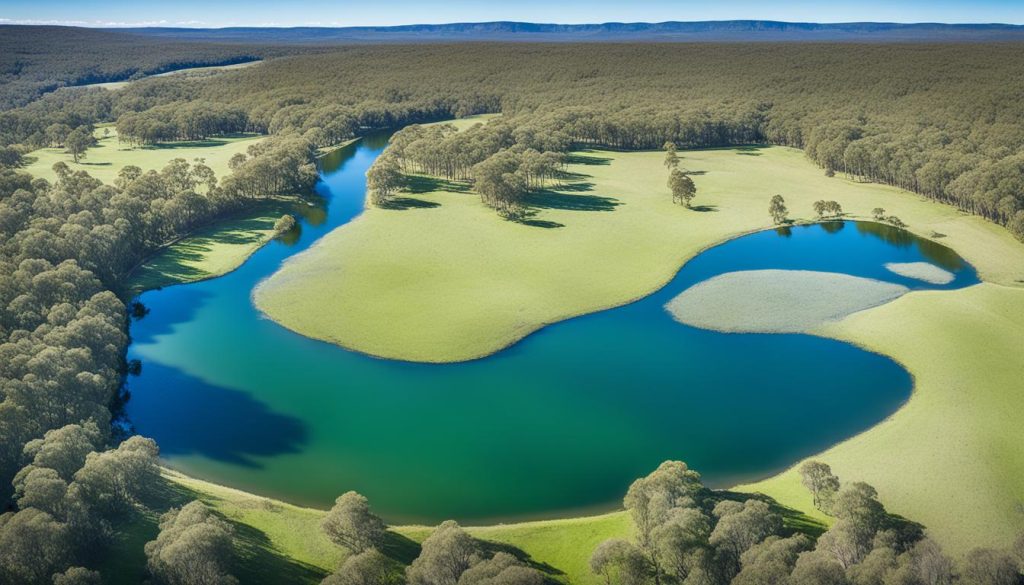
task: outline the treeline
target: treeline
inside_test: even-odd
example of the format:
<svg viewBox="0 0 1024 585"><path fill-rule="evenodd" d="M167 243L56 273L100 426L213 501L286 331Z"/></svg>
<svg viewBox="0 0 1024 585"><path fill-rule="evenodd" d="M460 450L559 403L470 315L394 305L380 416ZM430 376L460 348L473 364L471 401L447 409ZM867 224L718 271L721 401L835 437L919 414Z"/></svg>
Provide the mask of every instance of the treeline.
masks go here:
<svg viewBox="0 0 1024 585"><path fill-rule="evenodd" d="M156 473L157 447L153 442L136 437L107 452L121 437L111 435L111 411L123 398L119 392L129 368L125 361L127 309L118 295L125 292L132 269L154 252L221 216L238 211L258 199L308 192L317 178L312 145L300 136L288 135L261 140L231 162L235 172L220 181L202 161L174 160L161 170L144 172L135 166L123 167L113 185L106 185L82 171L73 172L63 163L55 164L56 180L52 183L9 168L0 168L0 502L8 512L0 516L0 583L50 583L50 576L88 557L109 540Z"/></svg>
<svg viewBox="0 0 1024 585"><path fill-rule="evenodd" d="M23 105L45 93L61 87L124 80L190 67L234 64L253 60L266 55L282 54L285 50L261 48L246 45L226 46L221 44L186 42L174 40L149 38L127 33L80 28L49 26L22 26L2 25L0 29L0 111Z"/></svg>
<svg viewBox="0 0 1024 585"><path fill-rule="evenodd" d="M805 487L811 492L815 506L833 518L827 530L798 518L769 498L709 489L703 485L700 474L678 461L667 461L646 477L634 481L622 502L633 523L628 535L603 541L591 554L588 567L604 585L1017 585L1024 580L1024 536L1010 549L977 548L956 560L944 553L941 546L927 536L923 526L886 511L875 489L863 482L842 482L825 463L807 461L800 470ZM346 560L322 582L326 585L386 584L391 585L540 585L552 579L545 571L559 569L535 564L514 548L477 540L453 521L441 522L423 542L415 558L400 552L401 536L390 532L362 495L350 491L340 496L321 522L321 531L335 544L348 550Z"/></svg>
<svg viewBox="0 0 1024 585"><path fill-rule="evenodd" d="M800 147L825 170L899 186L1009 226L1019 236L1024 234L1024 159L1024 104L1014 89L1024 83L1024 55L1017 44L893 45L803 44L714 44L438 45L350 47L327 54L286 57L226 77L192 81L156 80L120 91L109 113L115 119L127 112L197 100L245 110L250 128L261 132L310 131L340 121L324 142L370 127L393 127L485 112L501 112L518 131L553 140L554 144L537 150L560 151L564 145L654 150L671 141L681 148L710 147L762 142Z"/></svg>
<svg viewBox="0 0 1024 585"><path fill-rule="evenodd" d="M245 112L237 108L203 102L191 102L184 105L175 105L155 107L143 113L129 112L118 118L116 125L119 141L134 145L145 145L163 142L202 140L214 136L246 132L250 130Z"/></svg>
<svg viewBox="0 0 1024 585"><path fill-rule="evenodd" d="M1008 226L1017 236L1024 236L1024 154L1024 103L1013 89L1024 83L1024 57L1017 44L893 45L804 44L595 44L591 45L485 44L349 47L327 53L280 58L227 76L198 79L154 78L117 92L63 90L17 110L0 113L0 145L43 145L46 127L58 122L71 127L124 118L130 139L145 142L238 131L305 134L317 147L333 144L371 128L392 128L485 112L500 112L518 132L551 141L538 152L585 146L654 150L669 141L681 148L724 146L762 142L800 147L824 170L899 186ZM204 119L196 111L191 125L175 115L191 107L220 113Z"/></svg>
<svg viewBox="0 0 1024 585"><path fill-rule="evenodd" d="M550 136L540 137L532 133L519 131L514 124L499 119L487 124L478 124L460 133L449 123L427 127L411 125L395 133L385 154L378 158L367 174L371 198L378 205L386 205L393 194L405 185L407 173L419 173L443 177L448 180L470 180L485 204L495 209L505 218L520 219L527 213L525 199L529 194L542 190L564 170L564 158L561 153L543 149L552 148L566 151L569 143Z"/></svg>
<svg viewBox="0 0 1024 585"><path fill-rule="evenodd" d="M680 462L666 462L650 475L633 483L623 502L633 521L635 536L630 539L610 539L597 547L590 560L591 569L608 585L684 584L696 585L1017 585L1023 580L1024 538L1011 550L976 548L958 562L944 554L940 546L925 535L922 526L886 512L874 489L861 481L842 484L827 465L811 461L801 469L805 485L812 491L816 505L834 518L829 529L815 539L786 527L783 517L770 501L754 497L744 499L704 488L699 475Z"/></svg>

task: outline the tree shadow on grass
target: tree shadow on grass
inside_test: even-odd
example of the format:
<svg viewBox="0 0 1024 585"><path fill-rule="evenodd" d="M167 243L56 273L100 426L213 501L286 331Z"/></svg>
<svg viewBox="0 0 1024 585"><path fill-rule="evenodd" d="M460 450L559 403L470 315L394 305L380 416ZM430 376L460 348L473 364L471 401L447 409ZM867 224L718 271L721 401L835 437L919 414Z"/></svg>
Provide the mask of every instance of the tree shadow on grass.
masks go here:
<svg viewBox="0 0 1024 585"><path fill-rule="evenodd" d="M741 146L736 148L737 154L741 155L752 156L761 156L762 153L760 151L766 147L763 146L749 145L747 146Z"/></svg>
<svg viewBox="0 0 1024 585"><path fill-rule="evenodd" d="M783 505L763 494L734 492L724 490L712 492L719 500L730 500L740 502L752 499L762 501L769 505L771 511L782 517L784 529L788 536L798 533L805 534L813 538L817 538L827 530L828 526L819 520L809 516L803 512Z"/></svg>
<svg viewBox="0 0 1024 585"><path fill-rule="evenodd" d="M518 222L528 226L549 229L565 227L565 224L553 221L533 219L522 219Z"/></svg>
<svg viewBox="0 0 1024 585"><path fill-rule="evenodd" d="M557 184L556 190L560 192L564 192L579 193L592 191L595 185L591 182L587 181L575 181L573 182Z"/></svg>
<svg viewBox="0 0 1024 585"><path fill-rule="evenodd" d="M718 205L697 205L689 207L691 210L704 213L705 212L718 212Z"/></svg>
<svg viewBox="0 0 1024 585"><path fill-rule="evenodd" d="M384 541L381 546L381 552L388 557L405 565L411 564L420 554L421 550L421 545L415 541L405 536L389 530L386 532Z"/></svg>
<svg viewBox="0 0 1024 585"><path fill-rule="evenodd" d="M543 190L526 196L524 202L528 207L542 209L555 209L579 211L611 211L621 204L618 200L610 197L591 195L580 195L568 193L563 193L551 190Z"/></svg>
<svg viewBox="0 0 1024 585"><path fill-rule="evenodd" d="M477 539L478 542L487 554L492 555L501 552L511 555L527 566L540 571L544 576L547 583L555 583L561 582L553 577L557 576L564 575L563 571L547 563L537 561L531 558L527 553L520 549L506 543Z"/></svg>
<svg viewBox="0 0 1024 585"><path fill-rule="evenodd" d="M399 197L390 200L378 207L383 209L396 210L404 210L416 208L423 209L440 207L440 203L409 197Z"/></svg>
<svg viewBox="0 0 1024 585"><path fill-rule="evenodd" d="M406 185L404 190L409 193L416 194L420 194L438 191L443 191L459 193L469 193L471 189L470 183L457 181L451 181L441 178L422 175L408 175Z"/></svg>
<svg viewBox="0 0 1024 585"><path fill-rule="evenodd" d="M261 584L265 583L269 585L283 583L295 584L300 583L318 583L328 574L324 569L289 557L277 550L264 532L252 526L234 520L228 519L233 529L235 554L234 573L241 583Z"/></svg>
<svg viewBox="0 0 1024 585"><path fill-rule="evenodd" d="M604 166L611 164L611 158L597 155L592 151L571 153L565 156L563 160L567 164L590 165Z"/></svg>

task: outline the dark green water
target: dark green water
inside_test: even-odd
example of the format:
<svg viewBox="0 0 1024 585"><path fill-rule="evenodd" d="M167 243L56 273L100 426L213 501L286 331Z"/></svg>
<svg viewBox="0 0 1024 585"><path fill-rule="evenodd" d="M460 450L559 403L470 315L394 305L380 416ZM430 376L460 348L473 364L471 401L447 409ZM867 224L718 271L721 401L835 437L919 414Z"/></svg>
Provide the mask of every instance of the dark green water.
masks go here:
<svg viewBox="0 0 1024 585"><path fill-rule="evenodd" d="M363 207L364 172L385 144L380 138L335 153L323 162L322 210L311 209L299 232L263 248L238 270L219 279L147 292L140 299L152 312L132 325L129 357L143 361L142 375L129 380L128 416L139 433L156 438L169 465L202 478L302 504L327 506L338 493L354 488L369 497L375 508L392 521L477 520L554 516L577 510L617 506L629 482L669 458L686 460L716 486L763 477L879 422L909 398L911 377L893 361L843 343L804 335L722 334L694 329L673 321L663 310L664 303L691 285L726 271L769 268L824 270L876 278L917 288L955 288L978 282L974 270L946 248L879 224L844 222L750 235L709 250L688 263L664 289L633 304L556 324L491 357L462 364L432 365L379 360L296 335L262 317L249 300L252 289L286 259L357 215ZM956 272L956 281L944 287L926 285L889 273L882 264L924 260Z"/></svg>

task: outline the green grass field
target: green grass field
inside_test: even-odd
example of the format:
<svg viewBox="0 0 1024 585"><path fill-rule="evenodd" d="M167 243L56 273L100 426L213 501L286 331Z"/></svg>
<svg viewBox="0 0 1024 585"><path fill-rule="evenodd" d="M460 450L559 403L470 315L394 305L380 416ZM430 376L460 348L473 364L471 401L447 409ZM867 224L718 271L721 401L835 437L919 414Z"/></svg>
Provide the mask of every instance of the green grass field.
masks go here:
<svg viewBox="0 0 1024 585"><path fill-rule="evenodd" d="M238 267L250 255L272 237L273 223L288 209L282 202L272 202L204 229L166 248L133 273L131 287L137 291L208 278L226 273ZM235 153L244 153L249 146L260 140L260 136L244 136L212 139L199 142L174 143L144 147L131 147L119 144L113 127L105 126L97 129L98 145L88 150L85 158L75 164L70 155L58 148L41 149L28 154L35 160L24 169L35 176L54 180L53 164L63 161L74 170L83 170L107 183L113 182L122 167L135 164L144 170L159 170L173 159L182 158L191 161L200 157L221 178L231 173L227 163ZM105 128L111 133L104 138Z"/></svg>
<svg viewBox="0 0 1024 585"><path fill-rule="evenodd" d="M684 262L712 244L770 225L768 202L773 193L783 194L794 219L810 219L813 201L826 197L838 200L850 216L867 217L879 205L901 218L919 235L944 234L941 240L973 263L987 281L1009 284L1024 280L1024 247L1001 227L894 188L826 176L795 149L775 147L683 152L683 166L697 173L697 211L671 204L661 153L578 152L569 168L575 178L564 188L535 198L533 225L504 221L460 185L446 185L422 178L408 197L429 203L398 210L369 208L363 216L322 239L312 250L289 262L255 293L258 307L286 327L306 335L379 356L427 362L460 361L493 353L551 322L621 304L646 295L667 282Z"/></svg>
<svg viewBox="0 0 1024 585"><path fill-rule="evenodd" d="M211 506L232 524L235 534L236 562L233 573L245 584L317 583L341 563L347 553L327 540L320 531L319 523L324 511L300 507L195 479L166 469L169 489L149 503L158 511L198 498ZM512 551L559 581L576 584L599 583L588 567L589 553L602 541L614 537L628 537L631 533L631 521L623 511L599 516L466 528L491 549ZM145 576L144 543L157 537L158 512L148 512L137 516L119 530L117 540L97 566L108 582L114 585L139 583ZM418 555L418 544L430 534L432 527L422 526L394 526L384 552L407 564Z"/></svg>
<svg viewBox="0 0 1024 585"><path fill-rule="evenodd" d="M126 81L107 82L88 84L77 87L101 88L111 90L119 90L137 81L152 78L175 76L206 76L222 72L249 67L262 63L258 60L229 65L201 67L196 67L181 69L144 77L134 81L124 80Z"/></svg>
<svg viewBox="0 0 1024 585"><path fill-rule="evenodd" d="M190 161L201 157L220 179L229 174L228 160L236 153L244 153L249 146L262 137L256 135L216 138L201 141L181 142L135 147L119 143L115 129L110 126L102 126L96 129L98 145L87 150L86 155L78 164L61 148L45 148L31 152L27 156L35 159L23 169L35 176L53 181L56 177L51 167L58 162L64 162L73 170L83 170L106 183L112 183L122 167L133 164L144 170L160 170L173 159L180 158ZM104 138L104 130L109 130L110 134Z"/></svg>
<svg viewBox="0 0 1024 585"><path fill-rule="evenodd" d="M783 195L795 220L810 219L812 202L825 197L839 201L851 217L867 217L876 206L902 218L914 232L952 247L976 267L986 284L951 292L915 292L889 304L853 315L820 331L896 358L914 375L917 387L908 405L884 423L822 455L846 479L867 481L879 487L884 502L894 511L925 524L941 543L957 554L981 544L1007 545L1024 523L1019 504L1024 493L1024 457L1017 448L1024 438L1019 414L1024 410L1022 346L1024 339L1024 246L998 226L894 188L825 176L795 149L775 148L727 149L683 153L683 166L697 173L699 212L672 205L665 187L661 153L579 153L570 170L579 176L573 184L538 201L538 220L549 228L505 222L462 189L424 189L409 196L438 205L397 210L369 209L362 218L324 238L311 252L286 265L257 296L258 306L290 328L369 353L425 361L461 360L488 354L551 322L622 303L649 293L670 278L683 262L710 245L768 225L767 202L775 192ZM774 478L737 489L762 492L820 519L793 470Z"/></svg>
<svg viewBox="0 0 1024 585"><path fill-rule="evenodd" d="M664 306L677 321L696 327L725 332L748 332L771 333L806 332L825 323L838 320L852 313L888 302L908 292L905 286L844 274L803 270L749 270L721 274L688 288ZM758 294L750 295L755 289Z"/></svg>
<svg viewBox="0 0 1024 585"><path fill-rule="evenodd" d="M820 332L896 358L915 376L915 393L907 405L884 423L819 455L845 479L867 481L878 487L888 508L924 524L943 545L958 553L978 544L1005 545L1024 525L1024 457L1018 449L1024 435L1017 413L1024 411L1024 364L1018 355L1024 341L1024 247L1000 227L893 188L825 176L796 150L774 147L683 152L683 166L697 172L699 212L670 204L660 153L578 152L570 169L576 176L566 188L537 198L534 226L502 221L462 187L420 180L409 197L438 204L401 210L369 209L363 217L326 237L313 251L286 265L278 282L260 292L260 304L291 327L372 353L429 361L466 359L495 351L549 322L619 304L644 295L668 280L683 262L712 244L768 226L767 201L775 193L783 194L795 220L811 218L811 202L825 197L838 200L849 214L865 218L878 205L905 220L918 235L938 238L973 263L987 283L959 291L917 292L823 328ZM341 561L341 553L318 534L319 513L174 474L180 498L201 497L235 523L241 562L236 573L246 582L316 582ZM475 528L477 537L515 547L568 583L595 583L585 564L594 545L608 537L628 535L628 517L615 513L602 516ZM233 244L254 251L266 219L241 218L169 249L140 275L139 287L167 284L227 271L248 256ZM135 583L144 563L141 544L155 536L155 517L139 517L100 569ZM776 477L737 489L765 494L821 520L793 469ZM428 534L426 527L399 527L394 531L416 543ZM396 538L394 554L402 555L410 541ZM118 156L158 156L154 153L126 153ZM319 319L324 326L307 331Z"/></svg>
<svg viewBox="0 0 1024 585"><path fill-rule="evenodd" d="M269 202L254 209L200 230L160 251L132 273L130 287L136 293L162 287L207 279L228 273L240 266L246 259L274 236L274 222L290 210L289 206L282 202Z"/></svg>
<svg viewBox="0 0 1024 585"><path fill-rule="evenodd" d="M975 546L1007 546L1024 527L1024 455L1023 451L1024 375L1024 290L987 283L959 290L913 292L893 302L846 318L821 330L822 335L842 339L895 358L915 376L915 390L909 402L886 421L814 458L828 462L841 478L867 481L878 489L882 500L891 511L924 524L933 536L953 553L962 553ZM813 507L794 469L769 480L737 489L762 492L786 505L807 511Z"/></svg>

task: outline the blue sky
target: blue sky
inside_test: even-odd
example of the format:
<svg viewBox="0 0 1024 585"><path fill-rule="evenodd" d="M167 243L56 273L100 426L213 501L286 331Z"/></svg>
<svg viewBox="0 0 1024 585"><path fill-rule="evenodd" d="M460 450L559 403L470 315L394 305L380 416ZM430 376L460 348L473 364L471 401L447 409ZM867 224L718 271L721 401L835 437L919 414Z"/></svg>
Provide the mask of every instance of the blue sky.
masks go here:
<svg viewBox="0 0 1024 585"><path fill-rule="evenodd" d="M836 2L825 0L518 0L499 1L473 0L300 0L296 1L278 0L0 0L0 23L45 23L87 26L178 26L201 27L239 26L334 26L379 25L507 20L567 23L636 21L755 19L815 22L884 21L897 22L994 22L1024 24L1024 0L868 0Z"/></svg>

